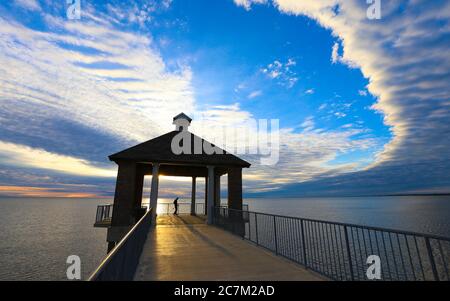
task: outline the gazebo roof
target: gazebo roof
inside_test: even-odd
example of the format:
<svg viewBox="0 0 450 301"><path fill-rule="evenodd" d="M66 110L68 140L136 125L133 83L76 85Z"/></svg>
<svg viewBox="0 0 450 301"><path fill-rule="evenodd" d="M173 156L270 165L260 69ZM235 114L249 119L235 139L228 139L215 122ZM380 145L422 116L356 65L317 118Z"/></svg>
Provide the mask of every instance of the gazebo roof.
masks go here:
<svg viewBox="0 0 450 301"><path fill-rule="evenodd" d="M202 154L194 154L194 143L195 139L201 139L202 145L204 141L209 142L200 137L188 132L191 136L191 154L174 154L171 148L172 139L181 131L173 131L160 136L142 143L119 152L109 156L110 161L115 161L126 160L138 162L152 162L206 166L207 165L238 167L243 167L248 168L251 164L223 150L223 154L206 154L202 147Z"/></svg>

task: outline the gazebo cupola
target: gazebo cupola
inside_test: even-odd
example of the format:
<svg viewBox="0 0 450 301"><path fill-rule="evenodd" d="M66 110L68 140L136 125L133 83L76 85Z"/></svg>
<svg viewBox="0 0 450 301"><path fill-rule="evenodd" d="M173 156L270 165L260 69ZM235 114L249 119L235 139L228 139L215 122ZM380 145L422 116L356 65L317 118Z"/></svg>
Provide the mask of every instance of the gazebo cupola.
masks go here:
<svg viewBox="0 0 450 301"><path fill-rule="evenodd" d="M242 210L242 168L251 167L249 163L226 151L216 147L217 151L212 154L206 153L202 146L201 153L194 149L194 145L212 144L187 130L192 120L183 112L173 118L173 124L177 126L175 130L109 156L110 160L115 162L118 166L113 212L111 225L108 229L107 240L111 246L122 238L140 217L142 214L141 209L144 175L152 175L150 198L150 206L153 211L153 219L156 219L159 182L159 175L188 177L192 178L192 193L191 214L195 214L195 201L196 177L205 178L205 211L208 223L212 223L212 214L215 206L220 206L220 178L227 173L228 181L228 208ZM181 134L191 138L191 152L175 153L172 148L172 141Z"/></svg>
<svg viewBox="0 0 450 301"><path fill-rule="evenodd" d="M176 131L188 131L188 128L192 120L190 117L183 113L181 113L179 114L173 118L173 124L176 125Z"/></svg>

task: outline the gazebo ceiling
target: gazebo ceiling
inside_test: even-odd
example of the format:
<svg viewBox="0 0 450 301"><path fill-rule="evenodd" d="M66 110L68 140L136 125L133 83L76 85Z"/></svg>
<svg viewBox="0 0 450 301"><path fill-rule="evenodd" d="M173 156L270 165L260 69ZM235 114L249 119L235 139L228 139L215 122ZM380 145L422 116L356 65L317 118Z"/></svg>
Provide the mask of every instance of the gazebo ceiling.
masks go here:
<svg viewBox="0 0 450 301"><path fill-rule="evenodd" d="M208 171L205 166L181 165L165 164L161 164L159 170L159 175L164 176L168 176L191 177L208 177ZM152 164L142 163L139 165L145 175L152 175ZM223 175L227 173L229 169L225 167L216 167L215 170L216 175Z"/></svg>

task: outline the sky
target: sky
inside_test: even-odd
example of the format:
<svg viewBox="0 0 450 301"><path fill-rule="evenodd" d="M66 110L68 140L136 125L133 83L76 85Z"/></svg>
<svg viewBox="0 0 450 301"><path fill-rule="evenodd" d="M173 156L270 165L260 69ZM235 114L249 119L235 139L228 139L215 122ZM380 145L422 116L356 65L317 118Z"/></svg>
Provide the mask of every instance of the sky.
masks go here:
<svg viewBox="0 0 450 301"><path fill-rule="evenodd" d="M434 193L450 193L450 1L381 1L380 19L368 18L367 11L370 6L365 0L194 0L80 1L80 19L68 19L66 1L46 0L13 0L0 2L0 196L35 197L111 197L114 193L117 165L107 159L108 155L173 130L172 118L182 111L194 118L190 131L211 140L218 139L211 125L235 128L245 120L278 119L280 128L279 162L271 166L261 164L257 156L243 155L253 166L243 171L245 196L260 197L286 197ZM164 178L162 182L162 196L190 195L190 179ZM146 180L146 195L150 183Z"/></svg>

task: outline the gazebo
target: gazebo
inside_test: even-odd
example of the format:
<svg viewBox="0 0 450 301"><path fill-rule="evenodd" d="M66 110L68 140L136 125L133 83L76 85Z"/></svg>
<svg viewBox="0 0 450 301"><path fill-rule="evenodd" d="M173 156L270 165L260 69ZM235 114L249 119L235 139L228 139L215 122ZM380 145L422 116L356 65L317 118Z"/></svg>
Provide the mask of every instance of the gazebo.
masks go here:
<svg viewBox="0 0 450 301"><path fill-rule="evenodd" d="M223 175L228 174L228 208L242 210L242 168L251 167L249 163L203 139L187 131L192 119L183 113L173 117L173 124L176 126L175 130L109 156L109 159L118 165L118 169L111 225L108 229L107 240L111 247L123 237L142 215L141 205L144 179L144 175L152 175L150 199L150 206L153 210L153 222L156 218L159 181L159 175L169 176L192 177L192 194L191 213L195 212L195 202L196 178L205 177L205 210L208 225L212 223L212 214L215 206L220 206L220 180ZM174 145L189 151L179 152L174 150ZM184 138L180 144L180 137ZM190 141L190 145L183 144ZM211 147L215 150L212 154Z"/></svg>

